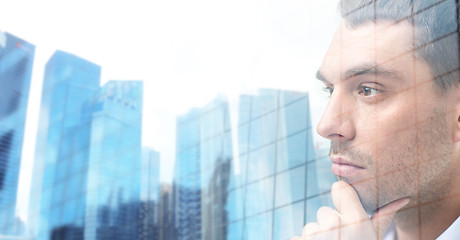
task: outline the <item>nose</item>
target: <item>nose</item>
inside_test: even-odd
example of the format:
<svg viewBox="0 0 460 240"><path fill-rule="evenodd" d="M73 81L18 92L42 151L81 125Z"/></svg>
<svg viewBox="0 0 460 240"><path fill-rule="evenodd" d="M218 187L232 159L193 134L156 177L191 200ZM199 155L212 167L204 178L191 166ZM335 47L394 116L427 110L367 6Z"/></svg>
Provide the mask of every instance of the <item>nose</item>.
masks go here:
<svg viewBox="0 0 460 240"><path fill-rule="evenodd" d="M317 131L319 135L330 140L342 142L352 140L355 136L355 128L353 120L354 111L353 99L349 99L336 88L330 97L329 101L325 110L317 127Z"/></svg>

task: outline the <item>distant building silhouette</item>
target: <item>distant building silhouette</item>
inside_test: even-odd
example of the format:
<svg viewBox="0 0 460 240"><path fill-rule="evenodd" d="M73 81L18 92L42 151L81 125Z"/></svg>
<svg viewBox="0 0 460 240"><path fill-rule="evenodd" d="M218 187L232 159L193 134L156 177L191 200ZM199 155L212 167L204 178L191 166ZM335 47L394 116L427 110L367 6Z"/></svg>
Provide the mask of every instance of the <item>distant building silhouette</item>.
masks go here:
<svg viewBox="0 0 460 240"><path fill-rule="evenodd" d="M172 186L168 184L161 184L161 189L160 212L160 225L159 240L169 240L174 239L174 207L172 191Z"/></svg>
<svg viewBox="0 0 460 240"><path fill-rule="evenodd" d="M228 214L224 207L227 203L228 199L228 193L227 191L229 183L231 170L231 159L222 160L218 159L214 168L214 170L208 184L207 191L207 196L204 198L208 201L203 204L203 225L205 230L202 238L206 240L220 239L225 240L227 235Z"/></svg>
<svg viewBox="0 0 460 240"><path fill-rule="evenodd" d="M160 203L161 197L160 174L160 153L150 148L144 147L142 150L141 182L141 200L139 222L140 220L140 234L139 238L143 240L157 240L160 236Z"/></svg>
<svg viewBox="0 0 460 240"><path fill-rule="evenodd" d="M15 215L18 181L24 135L25 123L31 78L35 47L31 44L11 34L0 31L0 137L0 235L16 235L22 226L16 226Z"/></svg>
<svg viewBox="0 0 460 240"><path fill-rule="evenodd" d="M52 228L50 240L84 240L84 231L83 227L78 227L71 225L64 225L53 229Z"/></svg>

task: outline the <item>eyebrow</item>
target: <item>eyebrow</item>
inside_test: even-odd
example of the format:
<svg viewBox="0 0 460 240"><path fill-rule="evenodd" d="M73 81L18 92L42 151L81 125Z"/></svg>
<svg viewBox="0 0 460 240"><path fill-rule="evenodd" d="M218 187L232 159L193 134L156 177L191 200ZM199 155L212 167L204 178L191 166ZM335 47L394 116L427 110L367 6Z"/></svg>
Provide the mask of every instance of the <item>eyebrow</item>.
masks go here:
<svg viewBox="0 0 460 240"><path fill-rule="evenodd" d="M401 74L397 71L392 71L394 70L387 69L381 66L376 66L376 64L363 64L354 67L348 70L343 74L342 79L346 80L355 77L365 75L371 75L380 76L388 78L400 79L401 78ZM321 81L325 82L329 82L324 76L319 69L316 74L316 78Z"/></svg>

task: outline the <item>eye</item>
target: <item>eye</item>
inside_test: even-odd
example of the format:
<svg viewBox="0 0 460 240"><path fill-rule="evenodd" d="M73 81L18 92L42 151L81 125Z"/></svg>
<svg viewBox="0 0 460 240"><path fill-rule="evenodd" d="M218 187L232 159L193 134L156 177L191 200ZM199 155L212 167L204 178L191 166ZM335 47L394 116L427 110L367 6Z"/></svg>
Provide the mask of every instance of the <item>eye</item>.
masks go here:
<svg viewBox="0 0 460 240"><path fill-rule="evenodd" d="M334 88L332 87L326 86L322 89L326 92L330 94L328 95L332 95L332 94L334 90Z"/></svg>
<svg viewBox="0 0 460 240"><path fill-rule="evenodd" d="M362 95L367 97L368 96L372 96L376 94L380 93L383 91L374 88L363 86L362 85L359 89L358 94L362 94Z"/></svg>

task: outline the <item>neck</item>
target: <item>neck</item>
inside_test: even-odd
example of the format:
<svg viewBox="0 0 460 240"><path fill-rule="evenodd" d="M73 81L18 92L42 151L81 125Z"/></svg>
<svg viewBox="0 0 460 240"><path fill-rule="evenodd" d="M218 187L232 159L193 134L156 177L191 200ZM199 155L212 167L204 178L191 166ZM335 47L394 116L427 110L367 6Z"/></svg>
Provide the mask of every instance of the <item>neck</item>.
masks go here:
<svg viewBox="0 0 460 240"><path fill-rule="evenodd" d="M454 194L450 194L434 201L419 204L419 203L412 204L406 208L398 212L395 217L396 231L399 240L411 240L415 239L420 240L431 239L435 239L441 235L460 215L460 192L456 191Z"/></svg>

